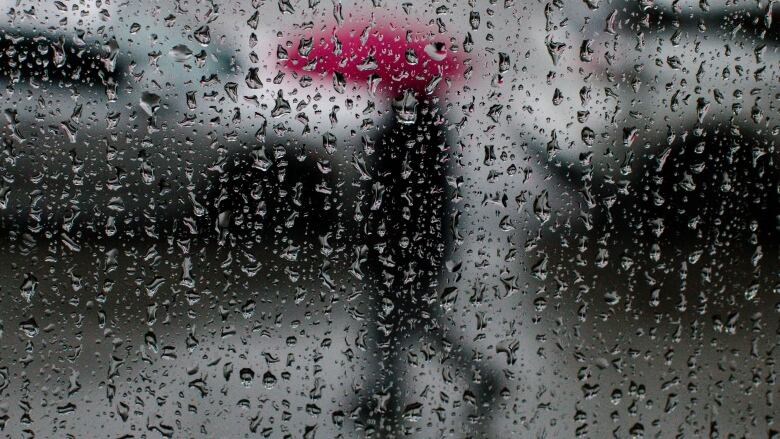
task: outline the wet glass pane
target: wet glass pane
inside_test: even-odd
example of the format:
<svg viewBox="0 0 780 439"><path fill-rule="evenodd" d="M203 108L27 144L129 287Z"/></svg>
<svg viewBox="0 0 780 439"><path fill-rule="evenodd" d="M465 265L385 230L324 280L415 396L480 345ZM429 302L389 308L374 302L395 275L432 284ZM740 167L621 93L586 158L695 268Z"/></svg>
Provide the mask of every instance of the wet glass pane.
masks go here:
<svg viewBox="0 0 780 439"><path fill-rule="evenodd" d="M780 205L779 155L780 41L775 0L438 0L432 1L358 0L0 0L0 88L3 116L0 138L0 436L12 438L110 437L133 438L336 438L779 437L777 370L780 353Z"/></svg>

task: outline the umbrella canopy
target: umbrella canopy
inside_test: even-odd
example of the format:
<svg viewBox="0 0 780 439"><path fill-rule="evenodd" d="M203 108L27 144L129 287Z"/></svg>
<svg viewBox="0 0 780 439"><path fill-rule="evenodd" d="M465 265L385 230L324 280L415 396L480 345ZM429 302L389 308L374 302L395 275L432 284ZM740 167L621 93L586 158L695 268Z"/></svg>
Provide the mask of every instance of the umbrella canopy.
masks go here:
<svg viewBox="0 0 780 439"><path fill-rule="evenodd" d="M399 27L389 23L358 19L338 25L334 24L308 34L301 34L299 41L280 53L282 68L301 75L302 80L323 81L332 81L336 91L342 93L349 87L368 87L371 92L384 95L396 95L408 89L419 95L439 93L446 89L447 84L461 80L466 69L464 58L457 45L453 45L447 35L435 34L420 27Z"/></svg>

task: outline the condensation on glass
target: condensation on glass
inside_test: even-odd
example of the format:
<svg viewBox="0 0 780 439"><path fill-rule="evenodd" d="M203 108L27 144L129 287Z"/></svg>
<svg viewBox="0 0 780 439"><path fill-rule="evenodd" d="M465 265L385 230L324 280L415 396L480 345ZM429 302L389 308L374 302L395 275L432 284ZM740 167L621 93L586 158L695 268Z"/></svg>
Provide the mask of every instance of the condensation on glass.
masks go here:
<svg viewBox="0 0 780 439"><path fill-rule="evenodd" d="M286 438L779 437L777 364L780 354L780 186L778 175L780 37L774 0L460 0L452 1L260 0L224 1L195 0L0 0L0 87L2 111L0 163L0 435L7 437Z"/></svg>

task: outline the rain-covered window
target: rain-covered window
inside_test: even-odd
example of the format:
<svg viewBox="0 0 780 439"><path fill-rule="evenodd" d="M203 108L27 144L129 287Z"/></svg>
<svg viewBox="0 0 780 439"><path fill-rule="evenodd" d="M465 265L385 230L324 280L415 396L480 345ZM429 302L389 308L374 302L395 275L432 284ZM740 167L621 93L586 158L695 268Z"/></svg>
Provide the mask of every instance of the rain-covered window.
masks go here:
<svg viewBox="0 0 780 439"><path fill-rule="evenodd" d="M642 438L780 438L778 367L780 356L780 38L775 0L0 0L0 342L0 436L12 438Z"/></svg>

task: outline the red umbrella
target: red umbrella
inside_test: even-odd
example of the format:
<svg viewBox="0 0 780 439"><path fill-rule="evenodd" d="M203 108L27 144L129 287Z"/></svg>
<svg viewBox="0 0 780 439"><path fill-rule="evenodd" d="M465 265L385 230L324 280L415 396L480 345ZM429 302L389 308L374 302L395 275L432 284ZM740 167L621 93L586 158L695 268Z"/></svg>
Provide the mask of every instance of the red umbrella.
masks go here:
<svg viewBox="0 0 780 439"><path fill-rule="evenodd" d="M456 46L451 46L447 36L430 32L418 27L398 27L388 23L357 19L340 25L331 25L309 34L300 34L300 41L285 54L281 53L281 62L285 69L308 76L313 80L332 80L335 90L341 92L355 82L367 87L374 93L397 95L407 89L419 94L429 94L438 93L447 88L446 82L462 80L465 68L461 53Z"/></svg>

